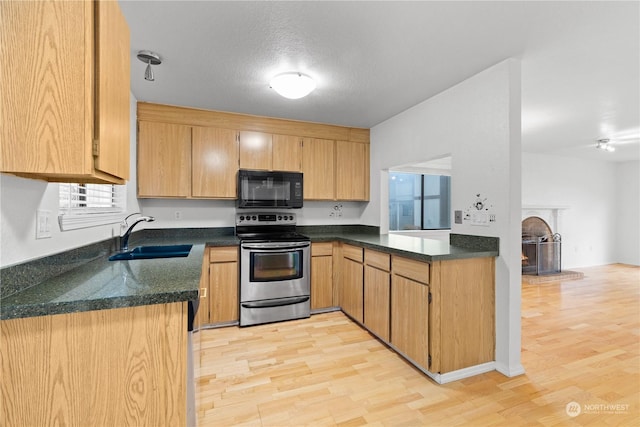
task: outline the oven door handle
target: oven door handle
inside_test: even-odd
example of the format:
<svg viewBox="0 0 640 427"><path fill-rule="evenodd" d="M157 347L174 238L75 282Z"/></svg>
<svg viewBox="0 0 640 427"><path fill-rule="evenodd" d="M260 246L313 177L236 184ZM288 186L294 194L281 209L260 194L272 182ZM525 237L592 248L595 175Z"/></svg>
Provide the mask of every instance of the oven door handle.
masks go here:
<svg viewBox="0 0 640 427"><path fill-rule="evenodd" d="M302 297L296 297L284 298L273 300L262 301L241 303L242 308L266 308L284 306L297 304L305 302L311 298L308 296L304 296Z"/></svg>
<svg viewBox="0 0 640 427"><path fill-rule="evenodd" d="M289 249L304 248L310 246L310 242L297 242L293 243L242 243L241 246L242 248L251 249L274 250Z"/></svg>

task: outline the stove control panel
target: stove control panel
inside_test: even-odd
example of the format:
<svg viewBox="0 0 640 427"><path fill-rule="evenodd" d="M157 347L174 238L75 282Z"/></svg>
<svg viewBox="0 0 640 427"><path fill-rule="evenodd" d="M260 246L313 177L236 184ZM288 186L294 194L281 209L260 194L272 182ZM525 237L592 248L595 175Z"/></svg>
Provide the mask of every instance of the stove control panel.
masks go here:
<svg viewBox="0 0 640 427"><path fill-rule="evenodd" d="M287 212L285 213L272 213L274 212L267 213L248 212L244 213L236 213L236 225L250 226L273 225L296 225L296 214Z"/></svg>

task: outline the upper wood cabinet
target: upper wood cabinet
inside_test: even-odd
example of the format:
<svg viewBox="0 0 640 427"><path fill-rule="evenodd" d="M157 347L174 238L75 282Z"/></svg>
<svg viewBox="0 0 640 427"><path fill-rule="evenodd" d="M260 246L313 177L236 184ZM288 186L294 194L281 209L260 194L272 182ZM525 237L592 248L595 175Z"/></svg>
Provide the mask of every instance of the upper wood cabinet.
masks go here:
<svg viewBox="0 0 640 427"><path fill-rule="evenodd" d="M302 169L301 160L302 162L302 138L296 136L284 135L273 135L272 140L272 169L279 171L287 171L300 172Z"/></svg>
<svg viewBox="0 0 640 427"><path fill-rule="evenodd" d="M237 193L236 189L237 185L238 155L237 132L233 130L207 127L193 127L191 151L192 163L191 175L192 179L192 196L199 198L235 198Z"/></svg>
<svg viewBox="0 0 640 427"><path fill-rule="evenodd" d="M347 141L336 141L336 200L347 200L362 201L369 200L369 144Z"/></svg>
<svg viewBox="0 0 640 427"><path fill-rule="evenodd" d="M0 96L3 107L0 111L1 122L0 171L47 181L113 183L121 184L129 178L130 116L129 94L130 64L129 29L117 3L109 1L88 2L1 1L0 7L2 51Z"/></svg>
<svg viewBox="0 0 640 427"><path fill-rule="evenodd" d="M301 170L301 144L302 140L300 137L288 135L273 135L260 132L246 131L239 132L240 164L241 169L269 170L280 171L293 171L297 172Z"/></svg>
<svg viewBox="0 0 640 427"><path fill-rule="evenodd" d="M179 125L194 128L190 151L192 180L190 193L186 196L182 194L138 194L141 197L236 198L237 169L291 171L304 173L304 200L369 200L369 130L313 123L163 105L140 102L138 106L138 122ZM157 167L163 159L156 157L151 160ZM138 164L147 163L147 159L138 157ZM169 163L176 161L167 157Z"/></svg>
<svg viewBox="0 0 640 427"><path fill-rule="evenodd" d="M260 132L244 131L239 132L240 160L240 169L272 170L272 135Z"/></svg>
<svg viewBox="0 0 640 427"><path fill-rule="evenodd" d="M303 138L302 163L302 171L304 175L304 198L314 200L335 200L334 162L335 145L333 140L307 138Z"/></svg>
<svg viewBox="0 0 640 427"><path fill-rule="evenodd" d="M181 125L140 121L138 130L137 173L138 197L188 197L191 193L191 127Z"/></svg>

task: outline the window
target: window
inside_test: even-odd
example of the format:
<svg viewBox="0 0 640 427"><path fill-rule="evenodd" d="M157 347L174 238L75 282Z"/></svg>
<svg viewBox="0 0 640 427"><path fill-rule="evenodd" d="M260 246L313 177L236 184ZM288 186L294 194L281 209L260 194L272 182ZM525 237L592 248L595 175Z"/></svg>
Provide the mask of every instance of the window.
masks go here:
<svg viewBox="0 0 640 427"><path fill-rule="evenodd" d="M113 223L121 221L126 207L126 186L122 185L98 184L86 184L66 183L59 185L59 220L60 226L63 231Z"/></svg>
<svg viewBox="0 0 640 427"><path fill-rule="evenodd" d="M390 172L389 177L389 230L427 230L450 229L450 176L403 173Z"/></svg>

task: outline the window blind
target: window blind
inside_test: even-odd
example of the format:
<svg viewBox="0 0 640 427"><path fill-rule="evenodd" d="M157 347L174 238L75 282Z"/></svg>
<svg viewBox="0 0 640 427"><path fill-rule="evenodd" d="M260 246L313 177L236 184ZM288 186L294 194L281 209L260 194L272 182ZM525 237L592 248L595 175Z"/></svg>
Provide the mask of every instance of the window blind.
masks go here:
<svg viewBox="0 0 640 427"><path fill-rule="evenodd" d="M64 183L59 185L59 222L62 231L120 222L126 209L126 185Z"/></svg>

